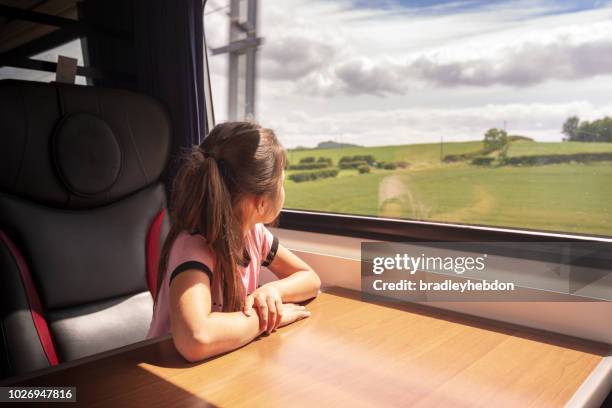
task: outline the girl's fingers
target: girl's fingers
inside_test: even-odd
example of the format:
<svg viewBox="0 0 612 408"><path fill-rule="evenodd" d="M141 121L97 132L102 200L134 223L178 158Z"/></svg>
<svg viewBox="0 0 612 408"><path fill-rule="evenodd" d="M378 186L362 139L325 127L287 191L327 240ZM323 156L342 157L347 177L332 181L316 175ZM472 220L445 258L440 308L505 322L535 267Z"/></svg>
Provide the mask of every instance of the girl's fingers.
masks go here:
<svg viewBox="0 0 612 408"><path fill-rule="evenodd" d="M244 309L245 310L243 310L246 315L249 316L252 314L252 309L254 301L254 297L252 295L248 295L245 302Z"/></svg>
<svg viewBox="0 0 612 408"><path fill-rule="evenodd" d="M266 300L268 307L269 318L268 321L267 330L268 334L271 333L276 324L277 314L276 305L274 301L271 297L266 298Z"/></svg>
<svg viewBox="0 0 612 408"><path fill-rule="evenodd" d="M274 327L274 330L278 328L280 325L282 321L283 313L283 304L281 299L277 299L276 302L277 318L276 323Z"/></svg>
<svg viewBox="0 0 612 408"><path fill-rule="evenodd" d="M258 307L260 323L260 330L262 331L266 330L268 323L268 309L267 302L261 297L257 297L256 299L256 303Z"/></svg>

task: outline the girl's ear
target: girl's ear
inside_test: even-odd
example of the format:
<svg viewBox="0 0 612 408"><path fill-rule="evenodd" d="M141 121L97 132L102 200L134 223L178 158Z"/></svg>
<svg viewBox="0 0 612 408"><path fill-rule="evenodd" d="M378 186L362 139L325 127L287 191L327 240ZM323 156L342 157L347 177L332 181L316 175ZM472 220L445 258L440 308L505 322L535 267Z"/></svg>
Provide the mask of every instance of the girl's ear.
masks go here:
<svg viewBox="0 0 612 408"><path fill-rule="evenodd" d="M261 216L265 215L266 209L266 201L264 197L262 196L256 198L256 210L259 216Z"/></svg>
<svg viewBox="0 0 612 408"><path fill-rule="evenodd" d="M256 215L260 218L265 212L265 201L263 197L253 196L247 198L245 205L248 207L248 213Z"/></svg>

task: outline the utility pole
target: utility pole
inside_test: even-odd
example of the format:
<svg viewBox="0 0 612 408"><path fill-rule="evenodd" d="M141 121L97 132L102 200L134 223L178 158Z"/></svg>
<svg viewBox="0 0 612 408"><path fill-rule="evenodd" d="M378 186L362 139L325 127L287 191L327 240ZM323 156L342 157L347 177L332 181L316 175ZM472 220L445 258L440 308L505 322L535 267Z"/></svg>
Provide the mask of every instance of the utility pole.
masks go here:
<svg viewBox="0 0 612 408"><path fill-rule="evenodd" d="M210 50L212 55L229 53L228 70L228 120L232 121L255 118L256 62L257 51L263 40L257 36L257 20L258 0L230 0L230 10L228 14L230 19L229 30L229 45ZM241 5L246 2L246 20L244 20Z"/></svg>

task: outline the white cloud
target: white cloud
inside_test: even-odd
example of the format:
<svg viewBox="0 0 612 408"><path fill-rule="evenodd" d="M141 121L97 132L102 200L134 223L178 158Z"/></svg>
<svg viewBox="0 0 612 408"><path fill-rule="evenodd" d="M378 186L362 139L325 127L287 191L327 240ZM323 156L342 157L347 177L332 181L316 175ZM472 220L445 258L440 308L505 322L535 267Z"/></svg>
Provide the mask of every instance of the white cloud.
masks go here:
<svg viewBox="0 0 612 408"><path fill-rule="evenodd" d="M288 35L282 35L262 47L261 57L261 76L266 79L277 80L298 80L313 71L323 69L334 56L335 52L334 47L319 40L314 40L293 34Z"/></svg>
<svg viewBox="0 0 612 408"><path fill-rule="evenodd" d="M509 47L504 50L501 57L497 58L443 62L424 56L420 57L406 67L405 72L436 86L450 87L459 86L480 86L503 85L515 87L531 86L551 80L578 80L603 75L612 75L612 40L602 39L587 43L574 43L570 37L560 37L555 43L549 44L534 42L524 43L517 47Z"/></svg>

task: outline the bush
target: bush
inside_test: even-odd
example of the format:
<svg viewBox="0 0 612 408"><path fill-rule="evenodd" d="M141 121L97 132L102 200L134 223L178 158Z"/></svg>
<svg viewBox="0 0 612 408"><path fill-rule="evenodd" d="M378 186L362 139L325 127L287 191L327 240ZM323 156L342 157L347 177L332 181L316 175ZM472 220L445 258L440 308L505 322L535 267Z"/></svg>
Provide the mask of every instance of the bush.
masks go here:
<svg viewBox="0 0 612 408"><path fill-rule="evenodd" d="M484 156L480 156L474 158L471 163L474 165L487 166L492 165L490 164L494 161L493 157Z"/></svg>
<svg viewBox="0 0 612 408"><path fill-rule="evenodd" d="M368 162L361 160L359 161L341 161L338 166L341 169L356 169L361 166L365 165L368 166Z"/></svg>
<svg viewBox="0 0 612 408"><path fill-rule="evenodd" d="M393 170L399 167L400 168L405 168L409 166L409 163L405 161L391 162L386 162L382 161L377 163L377 168L381 169L392 170Z"/></svg>
<svg viewBox="0 0 612 408"><path fill-rule="evenodd" d="M485 149L496 150L500 149L508 143L508 135L506 131L501 129L493 128L485 132L484 143Z"/></svg>
<svg viewBox="0 0 612 408"><path fill-rule="evenodd" d="M317 163L324 163L328 165L329 166L333 166L333 162L331 158L325 157L320 157L317 159Z"/></svg>
<svg viewBox="0 0 612 408"><path fill-rule="evenodd" d="M328 167L328 163L319 163L311 162L313 163L307 162L309 163L302 163L295 165L290 165L288 166L288 170L307 170L320 169Z"/></svg>
<svg viewBox="0 0 612 408"><path fill-rule="evenodd" d="M336 169L325 169L319 170L304 172L294 173L287 177L295 182L299 182L315 180L322 178L336 177L339 171Z"/></svg>
<svg viewBox="0 0 612 408"><path fill-rule="evenodd" d="M375 158L371 155L356 155L354 156L344 156L340 159L339 164L347 162L359 162L363 161L367 163L369 165L373 165L375 162Z"/></svg>
<svg viewBox="0 0 612 408"><path fill-rule="evenodd" d="M305 157L301 159L300 159L299 163L314 163L315 161L315 157L313 156L308 156L310 157Z"/></svg>
<svg viewBox="0 0 612 408"><path fill-rule="evenodd" d="M370 165L373 165L375 162L375 158L371 155L363 155L359 156L353 156L353 159L356 161L362 160L367 162L369 166Z"/></svg>
<svg viewBox="0 0 612 408"><path fill-rule="evenodd" d="M362 165L357 168L359 172L359 174L363 174L371 172L370 171L370 167L367 165Z"/></svg>

